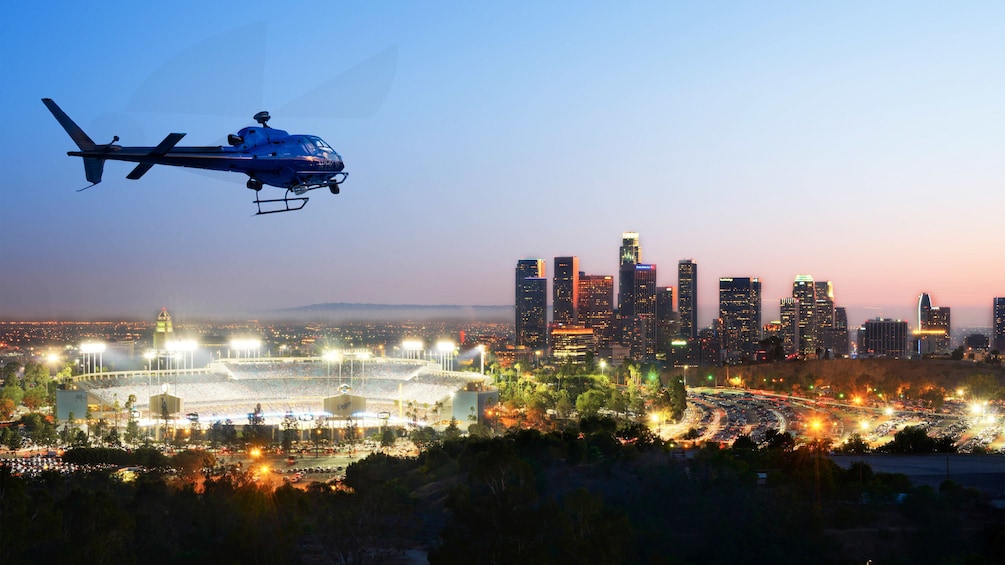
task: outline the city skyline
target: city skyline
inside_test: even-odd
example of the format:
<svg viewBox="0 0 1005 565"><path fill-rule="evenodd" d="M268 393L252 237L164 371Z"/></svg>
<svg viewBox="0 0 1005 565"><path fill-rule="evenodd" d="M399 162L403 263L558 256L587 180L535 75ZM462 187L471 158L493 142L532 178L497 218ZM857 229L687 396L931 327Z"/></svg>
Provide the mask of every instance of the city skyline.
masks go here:
<svg viewBox="0 0 1005 565"><path fill-rule="evenodd" d="M602 3L474 5L316 5L286 7L252 0L237 10L225 5L177 4L141 8L121 2L76 6L12 5L0 22L0 44L13 56L2 94L7 133L0 141L7 166L0 198L9 235L0 244L0 319L144 319L162 307L180 313L240 314L326 303L512 305L514 260L577 256L583 273L618 277L618 238L624 231L639 233L642 263L660 266L657 285L677 287L674 266L684 257L699 264L697 328L707 327L716 314L719 277L757 277L761 282L765 321L779 319L779 304L798 273L834 283L836 305L845 306L851 328L877 316L914 321L922 292L952 311L952 326L992 326L992 299L1005 295L1005 264L998 259L997 202L1000 190L1005 81L999 68L1005 5L977 1L965 9L933 2L845 3L782 2L766 6L629 3L614 10ZM156 166L139 181L126 180L129 165L108 163L102 184L87 190L80 160L65 155L74 145L39 100L50 96L100 144L118 135L124 145L152 145L169 132L185 132L193 145L218 143L269 109L274 127L321 136L344 156L349 177L340 195L319 194L299 213L250 218L252 195L240 180ZM338 41L332 41L331 22L338 22Z"/></svg>

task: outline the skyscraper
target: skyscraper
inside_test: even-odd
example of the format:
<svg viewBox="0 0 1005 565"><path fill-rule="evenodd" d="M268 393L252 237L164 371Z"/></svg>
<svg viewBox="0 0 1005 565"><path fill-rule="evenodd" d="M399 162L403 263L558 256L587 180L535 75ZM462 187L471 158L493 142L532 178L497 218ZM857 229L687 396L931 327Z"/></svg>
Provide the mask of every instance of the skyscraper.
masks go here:
<svg viewBox="0 0 1005 565"><path fill-rule="evenodd" d="M815 333L816 293L816 286L811 275L797 275L794 280L792 297L798 301L798 326L797 344L798 354L806 356L815 356L817 345Z"/></svg>
<svg viewBox="0 0 1005 565"><path fill-rule="evenodd" d="M908 333L906 321L876 318L865 322L858 332L858 353L860 357L869 356L902 358L907 356L907 343Z"/></svg>
<svg viewBox="0 0 1005 565"><path fill-rule="evenodd" d="M624 232L622 238L622 244L619 250L619 277L618 300L618 308L622 310L624 302L627 300L626 294L630 292L631 284L630 280L634 273L632 268L640 262L641 252L639 242L639 235L635 232Z"/></svg>
<svg viewBox="0 0 1005 565"><path fill-rule="evenodd" d="M691 259L679 260L678 271L678 314L681 338L692 339L697 337L698 324L697 319L697 298L698 270L697 264Z"/></svg>
<svg viewBox="0 0 1005 565"><path fill-rule="evenodd" d="M799 343L798 339L799 333L799 301L794 298L787 297L780 300L780 335L783 349L786 355L795 355L799 353Z"/></svg>
<svg viewBox="0 0 1005 565"><path fill-rule="evenodd" d="M724 348L728 356L737 353L751 354L756 351L760 337L762 312L761 297L761 284L758 278L723 277L719 278L719 318L722 324L721 333Z"/></svg>
<svg viewBox="0 0 1005 565"><path fill-rule="evenodd" d="M662 353L669 350L670 342L679 336L679 330L677 330L676 315L673 307L674 287L657 287L656 304L657 348L657 353Z"/></svg>
<svg viewBox="0 0 1005 565"><path fill-rule="evenodd" d="M931 299L928 293L922 293L919 298L918 309L918 328L915 332L915 352L920 355L939 354L949 353L950 349L951 318L951 310L947 307L937 307L932 305Z"/></svg>
<svg viewBox="0 0 1005 565"><path fill-rule="evenodd" d="M840 357L845 357L849 355L850 338L846 308L842 307L835 307L834 314L834 337L832 346L834 355Z"/></svg>
<svg viewBox="0 0 1005 565"><path fill-rule="evenodd" d="M993 326L992 349L997 350L1000 354L1005 353L1005 297L995 297L993 300Z"/></svg>
<svg viewBox="0 0 1005 565"><path fill-rule="evenodd" d="M655 265L645 264L636 264L633 269L631 279L631 289L627 296L626 304L621 308L621 315L629 334L622 341L630 346L632 351L632 357L636 359L650 359L655 357L657 340L656 313L656 285L657 269Z"/></svg>
<svg viewBox="0 0 1005 565"><path fill-rule="evenodd" d="M837 337L834 330L835 326L835 306L833 285L831 281L815 281L814 286L815 295L814 316L814 334L816 338L816 349L826 358L830 358L833 354Z"/></svg>
<svg viewBox="0 0 1005 565"><path fill-rule="evenodd" d="M593 329L596 349L609 346L613 339L613 312L614 300L613 277L609 275L588 275L580 272L578 277L579 289L579 304L578 308L580 324L584 327Z"/></svg>
<svg viewBox="0 0 1005 565"><path fill-rule="evenodd" d="M518 261L516 269L515 301L516 319L516 345L536 349L545 347L547 327L547 280L545 276L544 260L540 259L526 259Z"/></svg>
<svg viewBox="0 0 1005 565"><path fill-rule="evenodd" d="M555 257L554 262L553 289L553 322L557 324L570 325L578 324L579 268L578 257L573 256L567 257Z"/></svg>

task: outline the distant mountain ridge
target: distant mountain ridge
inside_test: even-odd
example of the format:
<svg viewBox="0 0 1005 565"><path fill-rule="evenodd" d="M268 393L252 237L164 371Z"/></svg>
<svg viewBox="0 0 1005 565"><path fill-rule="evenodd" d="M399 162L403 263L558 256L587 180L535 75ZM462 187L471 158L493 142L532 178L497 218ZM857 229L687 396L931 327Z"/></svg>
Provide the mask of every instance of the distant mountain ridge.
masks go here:
<svg viewBox="0 0 1005 565"><path fill-rule="evenodd" d="M273 310L273 314L283 316L293 316L297 318L311 318L336 319L344 321L443 320L462 320L488 322L509 322L513 320L515 306L497 305L429 305L402 304L342 303L321 303L303 306Z"/></svg>

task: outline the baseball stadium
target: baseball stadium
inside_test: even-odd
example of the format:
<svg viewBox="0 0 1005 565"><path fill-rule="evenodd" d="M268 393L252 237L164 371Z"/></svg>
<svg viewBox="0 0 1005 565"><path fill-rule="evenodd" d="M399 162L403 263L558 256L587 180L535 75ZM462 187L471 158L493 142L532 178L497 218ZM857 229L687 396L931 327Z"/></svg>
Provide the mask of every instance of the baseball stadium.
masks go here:
<svg viewBox="0 0 1005 565"><path fill-rule="evenodd" d="M256 358L215 360L203 368L101 372L72 377L74 389L62 392L57 404L58 419L66 420L73 411L79 419L87 410L94 414L107 414L117 406L121 408L131 396L135 398L132 415L142 427L155 425L164 419L186 418L207 425L228 420L236 424L246 423L258 406L265 425L276 425L286 418L315 421L321 417L335 426L350 420L366 425L375 425L381 420L395 424L435 425L452 418L465 422L470 414L481 413L486 403L494 403L498 394L489 387L490 379L478 373L445 370L441 364L425 360L348 355L296 358Z"/></svg>

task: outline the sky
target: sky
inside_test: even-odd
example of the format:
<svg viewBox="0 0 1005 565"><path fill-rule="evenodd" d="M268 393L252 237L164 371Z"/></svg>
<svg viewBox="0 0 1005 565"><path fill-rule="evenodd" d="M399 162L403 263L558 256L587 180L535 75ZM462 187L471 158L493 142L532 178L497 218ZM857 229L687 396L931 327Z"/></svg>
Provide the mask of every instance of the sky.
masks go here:
<svg viewBox="0 0 1005 565"><path fill-rule="evenodd" d="M659 285L676 286L676 262L689 257L699 264L699 322L706 326L717 313L718 277L755 276L763 282L764 320L773 320L797 273L833 282L836 303L847 307L851 325L876 316L915 320L919 293L929 292L934 305L953 308L953 325L990 325L992 297L1005 295L1001 192L1005 164L1005 2L734 2L268 2L251 0L239 3L21 2L5 7L0 24L4 61L1 205L5 230L0 242L0 319L153 318L162 306L179 314L234 313L326 303L506 305L514 301L513 273L518 258L546 258L577 254L586 273L616 275L622 231L639 232L643 262L657 264ZM168 132L188 133L181 145L218 145L265 109L273 127L321 136L343 156L349 176L338 197L319 189L300 212L257 217L243 176L157 166L138 181L125 179L132 164L108 162L102 183L87 190L81 160L65 156L73 144L39 100L50 96L97 142L155 146Z"/></svg>

